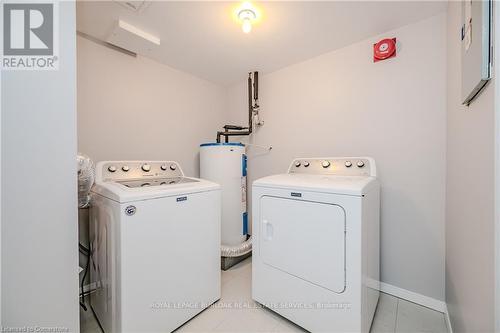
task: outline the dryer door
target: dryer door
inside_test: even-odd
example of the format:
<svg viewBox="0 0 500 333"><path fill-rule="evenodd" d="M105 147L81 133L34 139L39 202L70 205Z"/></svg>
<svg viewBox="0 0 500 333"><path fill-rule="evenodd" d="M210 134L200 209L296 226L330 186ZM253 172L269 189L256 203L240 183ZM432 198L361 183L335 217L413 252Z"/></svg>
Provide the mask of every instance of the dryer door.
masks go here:
<svg viewBox="0 0 500 333"><path fill-rule="evenodd" d="M345 291L345 212L343 208L337 205L333 204L267 196L263 196L260 200L261 208L260 225L260 255L264 263L299 278L337 293Z"/></svg>

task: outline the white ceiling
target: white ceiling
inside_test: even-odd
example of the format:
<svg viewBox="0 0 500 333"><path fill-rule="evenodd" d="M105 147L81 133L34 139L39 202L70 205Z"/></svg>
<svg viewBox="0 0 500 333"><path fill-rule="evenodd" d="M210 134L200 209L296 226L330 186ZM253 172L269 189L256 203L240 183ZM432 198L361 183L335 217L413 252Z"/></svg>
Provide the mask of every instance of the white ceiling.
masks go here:
<svg viewBox="0 0 500 333"><path fill-rule="evenodd" d="M162 44L143 55L175 68L214 82L225 85L244 79L248 71L255 70L267 73L281 68L345 46L392 29L424 19L446 10L447 1L418 1L320 2L306 1L284 2L280 1L256 2L256 6L261 13L261 18L250 34L244 34L233 16L235 10L238 6L238 2L222 2L218 1L186 2L156 1L148 3L142 11L136 13L113 1L88 2L84 1L77 4L77 30L103 40L107 40L116 25L117 19L121 19L152 35L160 37Z"/></svg>

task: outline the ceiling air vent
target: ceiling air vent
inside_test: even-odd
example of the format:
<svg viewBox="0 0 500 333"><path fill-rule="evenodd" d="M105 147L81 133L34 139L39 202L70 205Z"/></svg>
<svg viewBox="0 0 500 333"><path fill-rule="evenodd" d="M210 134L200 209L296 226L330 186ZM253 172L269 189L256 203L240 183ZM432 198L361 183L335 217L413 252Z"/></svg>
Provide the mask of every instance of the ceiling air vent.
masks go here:
<svg viewBox="0 0 500 333"><path fill-rule="evenodd" d="M148 7L149 3L149 1L142 1L138 0L134 1L128 1L114 0L115 2L116 3L123 7L127 8L127 9L137 13L139 13L143 10Z"/></svg>

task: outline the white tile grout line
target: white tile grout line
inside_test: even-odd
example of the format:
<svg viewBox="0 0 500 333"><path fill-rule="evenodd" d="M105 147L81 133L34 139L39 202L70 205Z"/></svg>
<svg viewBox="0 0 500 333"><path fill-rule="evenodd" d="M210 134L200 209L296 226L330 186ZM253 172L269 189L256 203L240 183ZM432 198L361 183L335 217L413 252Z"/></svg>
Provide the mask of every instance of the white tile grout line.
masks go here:
<svg viewBox="0 0 500 333"><path fill-rule="evenodd" d="M451 321L447 307L446 310L444 314L445 316L445 323L449 333L453 333L453 329L451 323Z"/></svg>
<svg viewBox="0 0 500 333"><path fill-rule="evenodd" d="M396 307L396 311L394 327L394 333L398 332L397 331L398 316L399 308L399 301L401 301L397 298L395 299L397 300Z"/></svg>
<svg viewBox="0 0 500 333"><path fill-rule="evenodd" d="M453 328L452 330L451 322L447 308L444 312L443 312L427 307L429 309L437 312L441 312L443 316L443 320L448 333L453 333ZM399 313L399 301L404 300L414 304L419 305L421 304L419 304L410 300L407 300L403 298L389 294L390 295L396 298L397 302L396 312L395 333L397 332L397 320Z"/></svg>

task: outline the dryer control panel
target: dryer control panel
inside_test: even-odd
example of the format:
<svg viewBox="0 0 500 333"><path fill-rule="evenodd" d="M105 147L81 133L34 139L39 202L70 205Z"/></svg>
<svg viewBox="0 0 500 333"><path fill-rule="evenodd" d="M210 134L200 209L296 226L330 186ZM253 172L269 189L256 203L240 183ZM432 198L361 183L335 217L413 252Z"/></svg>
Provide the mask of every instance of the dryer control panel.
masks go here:
<svg viewBox="0 0 500 333"><path fill-rule="evenodd" d="M367 157L327 157L325 158L298 158L293 160L288 170L288 173L313 174L335 175L348 176L371 176L376 177L376 169L374 159Z"/></svg>
<svg viewBox="0 0 500 333"><path fill-rule="evenodd" d="M173 161L106 161L98 164L98 168L96 170L96 180L109 181L120 181L136 179L157 178L175 178L184 177L182 170L178 163Z"/></svg>

